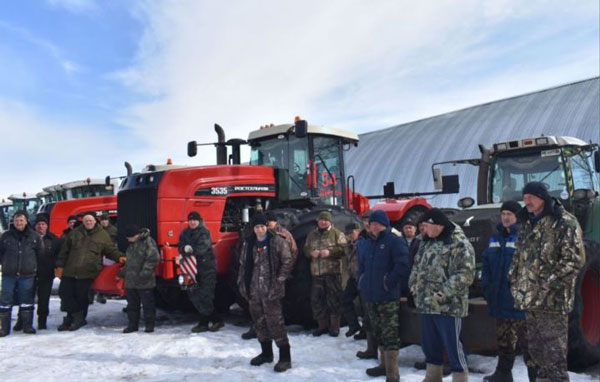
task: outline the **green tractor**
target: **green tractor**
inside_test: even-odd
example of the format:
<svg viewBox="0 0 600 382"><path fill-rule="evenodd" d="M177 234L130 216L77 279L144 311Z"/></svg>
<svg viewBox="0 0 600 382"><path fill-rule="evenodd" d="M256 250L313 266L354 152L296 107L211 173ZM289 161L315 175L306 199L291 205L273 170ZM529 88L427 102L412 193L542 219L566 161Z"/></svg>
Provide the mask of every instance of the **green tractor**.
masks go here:
<svg viewBox="0 0 600 382"><path fill-rule="evenodd" d="M567 210L576 216L584 232L586 256L586 262L577 279L575 306L569 317L569 348L568 361L570 370L578 370L598 362L600 358L600 190L598 175L600 168L600 154L598 144L585 142L577 138L556 136L541 136L541 137L497 143L491 149L479 144L481 158L445 162L437 164L469 164L477 167L477 203L470 197L460 199L458 203L460 209L448 211L452 220L461 225L476 250L478 267L481 265L481 255L499 219L499 208L502 202L509 200L522 201L522 187L530 181L543 182L551 195L560 201ZM478 285L479 276L470 291L474 302L482 295ZM487 331L486 339L492 337L493 329L486 325L478 325L478 336ZM484 309L472 309L483 315ZM470 337L472 333L466 332L466 337Z"/></svg>

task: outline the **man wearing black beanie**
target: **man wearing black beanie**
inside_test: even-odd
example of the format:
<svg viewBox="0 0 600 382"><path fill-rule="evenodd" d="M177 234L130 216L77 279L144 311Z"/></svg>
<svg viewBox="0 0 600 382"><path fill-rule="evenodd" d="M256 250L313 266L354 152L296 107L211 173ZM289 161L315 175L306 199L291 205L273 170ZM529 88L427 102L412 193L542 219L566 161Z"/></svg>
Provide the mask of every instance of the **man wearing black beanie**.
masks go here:
<svg viewBox="0 0 600 382"><path fill-rule="evenodd" d="M515 301L515 307L524 311L529 341L528 347L531 357L537 368L537 381L569 381L567 370L568 315L574 307L575 285L578 273L585 263L585 255L581 228L576 218L571 214L555 199L551 198L544 184L540 182L530 182L523 189L523 200L526 208L519 212L520 226L517 234L516 249L509 274L512 295Z"/></svg>
<svg viewBox="0 0 600 382"><path fill-rule="evenodd" d="M446 350L450 363L453 381L468 381L468 368L460 337L463 320L468 314L468 292L475 275L475 252L467 237L459 226L451 222L441 210L434 208L427 211L422 217L424 229L426 235L414 259L414 263L409 280L409 287L414 299L416 307L421 316L421 345L426 358L426 380L442 381L443 350Z"/></svg>

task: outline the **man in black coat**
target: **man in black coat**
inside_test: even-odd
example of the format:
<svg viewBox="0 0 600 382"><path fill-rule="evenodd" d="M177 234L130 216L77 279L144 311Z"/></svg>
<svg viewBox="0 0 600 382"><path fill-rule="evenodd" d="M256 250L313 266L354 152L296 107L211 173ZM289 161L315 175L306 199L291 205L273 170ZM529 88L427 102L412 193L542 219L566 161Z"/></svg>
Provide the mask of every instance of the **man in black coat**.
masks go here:
<svg viewBox="0 0 600 382"><path fill-rule="evenodd" d="M180 255L179 263L184 275L183 285L186 289L189 298L200 315L198 324L190 330L195 333L207 331L216 331L224 326L223 320L214 309L214 296L216 284L216 261L212 246L212 239L209 231L204 225L199 212L193 211L188 214L188 227L180 233L178 246ZM212 324L209 328L209 320Z"/></svg>
<svg viewBox="0 0 600 382"><path fill-rule="evenodd" d="M56 261L62 240L48 230L48 218L44 215L37 215L35 223L35 230L41 238L43 242L43 248L37 260L38 264L36 283L36 290L38 301L37 316L38 314L38 329L47 329L47 318L49 314L49 301L53 282L55 277L54 272L56 265Z"/></svg>
<svg viewBox="0 0 600 382"><path fill-rule="evenodd" d="M22 321L23 331L29 334L35 334L35 330L32 326L34 306L34 281L37 269L37 259L42 251L42 242L39 236L27 225L27 212L18 210L13 217L13 226L0 237L0 262L2 266L2 286L0 296L0 337L10 334L11 311L16 298L16 302L19 306L19 315Z"/></svg>

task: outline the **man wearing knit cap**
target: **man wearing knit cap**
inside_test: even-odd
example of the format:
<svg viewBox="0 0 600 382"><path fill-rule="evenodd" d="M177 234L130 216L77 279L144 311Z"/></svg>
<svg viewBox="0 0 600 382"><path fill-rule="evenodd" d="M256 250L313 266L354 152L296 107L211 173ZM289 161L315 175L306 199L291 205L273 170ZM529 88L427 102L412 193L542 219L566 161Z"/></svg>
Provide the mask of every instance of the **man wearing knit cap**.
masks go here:
<svg viewBox="0 0 600 382"><path fill-rule="evenodd" d="M585 255L581 228L576 218L565 210L558 200L551 198L544 184L540 182L530 182L522 190L525 208L518 213L520 225L517 234L516 249L509 274L512 295L515 301L515 307L524 311L529 341L528 345L529 353L537 369L537 381L569 381L567 370L568 315L573 308L575 296L575 285L578 273L585 263Z"/></svg>
<svg viewBox="0 0 600 382"><path fill-rule="evenodd" d="M67 219L67 228L64 229L62 233L60 238L64 240L68 235L71 231L79 225L79 223L78 219L76 215L70 215Z"/></svg>
<svg viewBox="0 0 600 382"><path fill-rule="evenodd" d="M524 312L514 307L514 300L510 292L510 285L508 281L508 273L512 262L517 236L517 213L523 208L517 201L505 201L500 208L500 222L497 226L497 231L490 238L488 246L482 256L483 267L482 268L481 283L488 306L489 314L496 318L496 338L498 346L498 362L495 372L491 375L484 377L484 381L491 382L513 381L512 370L518 345L523 351L523 358L528 367L529 381L535 381L535 371L529 357L526 339L527 335Z"/></svg>
<svg viewBox="0 0 600 382"><path fill-rule="evenodd" d="M210 231L206 228L199 213L193 210L188 215L188 226L180 234L178 244L180 256L179 264L184 274L184 285L190 300L198 312L199 316L198 324L190 330L194 333L209 331L217 331L224 326L223 320L216 311L213 304L216 282L216 260L213 249Z"/></svg>
<svg viewBox="0 0 600 382"><path fill-rule="evenodd" d="M414 297L416 307L421 316L421 345L426 358L426 381L442 381L443 350L445 349L449 358L453 382L468 381L468 368L460 337L463 320L468 314L468 290L475 276L475 251L460 227L449 220L441 210L433 208L423 214L423 225L426 234L414 259L414 263L409 280L409 287Z"/></svg>
<svg viewBox="0 0 600 382"><path fill-rule="evenodd" d="M304 253L310 260L310 268L312 277L311 298L313 317L318 323L318 327L313 333L314 337L327 333L335 337L339 335L341 309L340 296L342 292L341 276L342 258L345 253L345 248L347 241L344 234L332 226L332 214L327 211L323 211L318 215L317 228L308 235L304 248Z"/></svg>
<svg viewBox="0 0 600 382"><path fill-rule="evenodd" d="M250 361L251 365L258 366L267 363L273 362L273 351L272 346L273 340L279 348L280 356L278 363L274 367L275 372L282 372L291 368L290 346L284 322L281 301L285 294L285 282L293 268L293 260L289 246L284 236L267 228L268 221L266 215L258 214L253 217L252 221L253 233L244 243L240 257L240 264L238 276L238 285L241 295L249 301L249 309L261 348L261 353Z"/></svg>
<svg viewBox="0 0 600 382"><path fill-rule="evenodd" d="M358 268L359 288L362 298L367 301L368 313L374 337L379 346L380 360L379 365L365 370L369 376L386 376L386 382L399 382L398 352L401 342L399 334L399 302L403 286L408 278L408 247L402 239L391 232L390 222L385 212L377 209L370 216L369 223L372 237L361 242L358 247Z"/></svg>
<svg viewBox="0 0 600 382"><path fill-rule="evenodd" d="M38 317L38 329L47 329L47 318L49 314L49 301L53 282L55 277L54 272L57 258L62 242L58 237L48 230L48 217L42 214L36 216L35 226L35 230L41 238L43 243L43 249L40 253L38 258L37 279L36 285L38 301L37 315Z"/></svg>

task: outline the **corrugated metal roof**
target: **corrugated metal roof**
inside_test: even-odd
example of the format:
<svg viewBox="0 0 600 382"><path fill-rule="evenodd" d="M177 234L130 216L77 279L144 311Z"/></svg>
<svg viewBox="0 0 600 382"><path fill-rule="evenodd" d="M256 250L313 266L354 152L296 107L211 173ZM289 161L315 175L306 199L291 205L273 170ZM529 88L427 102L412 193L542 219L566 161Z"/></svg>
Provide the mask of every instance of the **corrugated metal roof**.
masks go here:
<svg viewBox="0 0 600 382"><path fill-rule="evenodd" d="M495 142L546 135L573 136L587 141L600 142L600 77L586 80L480 105L425 119L359 135L359 146L346 152L347 175L354 175L356 180L356 190L365 195L381 195L383 184L394 180L396 192L433 191L431 163L456 159L479 158L478 143L490 147ZM455 207L458 199L465 196L476 198L476 172L474 167L462 165L455 168L460 177L460 194L436 196L429 201L438 207Z"/></svg>

